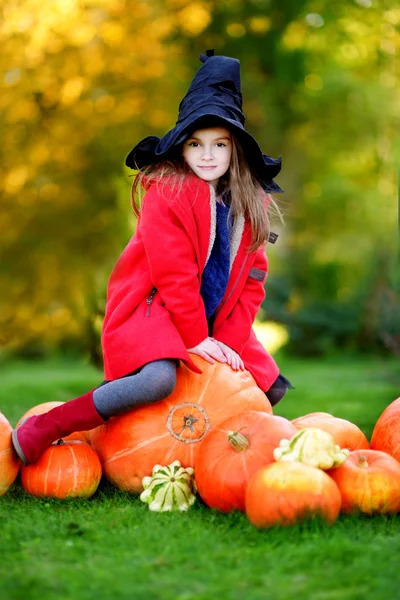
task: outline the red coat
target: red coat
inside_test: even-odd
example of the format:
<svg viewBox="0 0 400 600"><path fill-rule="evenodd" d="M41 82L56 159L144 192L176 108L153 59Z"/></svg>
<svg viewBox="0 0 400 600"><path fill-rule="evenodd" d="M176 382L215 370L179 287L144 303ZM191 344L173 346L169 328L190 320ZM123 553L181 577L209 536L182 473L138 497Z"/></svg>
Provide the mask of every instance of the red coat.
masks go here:
<svg viewBox="0 0 400 600"><path fill-rule="evenodd" d="M201 374L186 350L197 345L208 336L208 326L200 290L202 273L211 250L215 231L215 201L211 187L204 181L193 175L186 179L180 191L171 183L151 184L146 191L136 232L119 258L112 272L108 283L106 311L102 334L102 343L105 379L112 380L119 378L152 361L165 358L178 358L194 371ZM267 391L280 373L275 362L256 338L252 325L265 295L264 286L268 265L264 247L248 254L247 249L251 242L251 232L248 220L239 219L231 251L233 262L227 289L217 311L212 335L236 351L262 390Z"/></svg>

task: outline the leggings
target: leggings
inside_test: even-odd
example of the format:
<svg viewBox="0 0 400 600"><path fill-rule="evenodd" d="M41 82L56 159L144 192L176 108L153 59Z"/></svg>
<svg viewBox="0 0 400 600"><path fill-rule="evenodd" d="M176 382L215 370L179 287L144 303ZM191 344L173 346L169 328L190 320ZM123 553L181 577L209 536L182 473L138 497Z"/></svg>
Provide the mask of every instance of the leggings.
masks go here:
<svg viewBox="0 0 400 600"><path fill-rule="evenodd" d="M105 421L111 417L148 404L164 399L172 393L176 384L176 369L179 362L175 359L164 359L150 362L133 373L116 380L102 383L93 393L93 399L96 409ZM292 384L284 376L280 375L266 394L272 406L276 405L284 396L288 388L293 388Z"/></svg>
<svg viewBox="0 0 400 600"><path fill-rule="evenodd" d="M177 359L163 359L148 363L133 373L116 380L103 382L93 393L94 404L101 417L106 420L113 416L127 412L132 409L164 399L172 393L176 384L176 377Z"/></svg>

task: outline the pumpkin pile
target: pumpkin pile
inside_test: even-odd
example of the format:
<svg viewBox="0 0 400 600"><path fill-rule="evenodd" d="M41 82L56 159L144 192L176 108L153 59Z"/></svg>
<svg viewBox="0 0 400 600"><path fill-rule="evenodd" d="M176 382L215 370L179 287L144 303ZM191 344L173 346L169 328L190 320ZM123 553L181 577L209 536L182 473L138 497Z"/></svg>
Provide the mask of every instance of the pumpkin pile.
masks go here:
<svg viewBox="0 0 400 600"><path fill-rule="evenodd" d="M203 372L200 377L182 364L178 370L176 389L167 399L110 419L107 423L89 432L77 432L51 445L34 465L21 466L21 482L27 492L37 496L64 498L76 497L89 498L94 494L103 475L115 486L127 492L141 494L141 499L154 511L188 510L195 502L196 492L207 506L223 512L238 510L245 512L250 522L260 528L278 525L289 525L318 514L332 525L341 513L362 512L370 515L400 512L400 397L387 407L376 423L370 445L364 433L353 423L320 411L299 417L292 421L272 414L271 404L247 371L233 371L227 364L210 364L194 354L193 359ZM4 494L16 478L20 467L11 445L12 426L0 412L0 495ZM21 418L49 410L60 403L49 403L35 406Z"/></svg>

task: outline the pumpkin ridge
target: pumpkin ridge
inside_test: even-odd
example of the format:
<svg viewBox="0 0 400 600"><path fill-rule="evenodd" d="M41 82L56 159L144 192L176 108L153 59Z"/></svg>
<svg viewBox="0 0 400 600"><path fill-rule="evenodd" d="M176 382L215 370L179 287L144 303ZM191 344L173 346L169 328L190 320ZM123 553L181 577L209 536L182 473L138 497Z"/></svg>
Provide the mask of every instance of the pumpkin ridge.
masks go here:
<svg viewBox="0 0 400 600"><path fill-rule="evenodd" d="M133 448L126 448L116 453L111 457L104 461L104 465L111 463L123 457L129 456L134 453L138 450L143 448L150 444L169 436L169 431L159 436L151 438L150 440L146 440L140 443Z"/></svg>
<svg viewBox="0 0 400 600"><path fill-rule="evenodd" d="M265 460L265 454L261 453L259 449L252 447L254 448L249 449L249 451L254 455L252 456L257 456L262 459Z"/></svg>
<svg viewBox="0 0 400 600"><path fill-rule="evenodd" d="M6 448L2 450L0 450L0 459L8 454L12 454L13 453L13 449L10 447L11 448Z"/></svg>
<svg viewBox="0 0 400 600"><path fill-rule="evenodd" d="M246 451L242 452L241 453L241 457L240 455L241 462L245 476L247 482L248 482L250 478L247 463L247 461L245 457Z"/></svg>
<svg viewBox="0 0 400 600"><path fill-rule="evenodd" d="M68 449L73 459L74 474L73 489L74 493L77 488L78 488L77 475L78 470L77 466L77 460L75 454L72 449L71 445L68 445Z"/></svg>
<svg viewBox="0 0 400 600"><path fill-rule="evenodd" d="M196 403L201 405L207 390L211 382L215 375L215 368L213 368L211 377L208 378L208 380L206 380L205 385L199 397L196 401Z"/></svg>
<svg viewBox="0 0 400 600"><path fill-rule="evenodd" d="M51 450L50 451L50 455L46 471L44 479L44 485L43 490L44 488L44 494L47 495L48 478L50 469L51 460L53 457L53 447L50 446Z"/></svg>
<svg viewBox="0 0 400 600"><path fill-rule="evenodd" d="M392 456L397 454L398 450L400 450L400 443L394 448L395 449L391 451L391 454Z"/></svg>
<svg viewBox="0 0 400 600"><path fill-rule="evenodd" d="M164 462L168 463L172 458L174 452L175 452L177 445L179 450L179 448L178 444L180 443L179 440L174 439L174 440L171 446L168 451L165 455L164 458Z"/></svg>
<svg viewBox="0 0 400 600"><path fill-rule="evenodd" d="M57 484L55 492L57 495L59 492L59 491L62 479L62 468L60 460L58 466L57 480Z"/></svg>

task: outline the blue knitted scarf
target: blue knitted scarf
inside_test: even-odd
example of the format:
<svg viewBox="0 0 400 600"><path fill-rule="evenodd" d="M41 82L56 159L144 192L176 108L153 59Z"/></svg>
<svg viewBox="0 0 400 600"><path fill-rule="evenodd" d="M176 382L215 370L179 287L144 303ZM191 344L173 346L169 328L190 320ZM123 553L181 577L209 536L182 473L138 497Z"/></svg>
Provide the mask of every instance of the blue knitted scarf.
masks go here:
<svg viewBox="0 0 400 600"><path fill-rule="evenodd" d="M200 293L205 304L207 320L212 316L223 297L226 290L229 279L230 271L230 231L232 223L228 223L228 218L229 206L216 202L216 234L215 239L210 256L203 273L201 288Z"/></svg>

